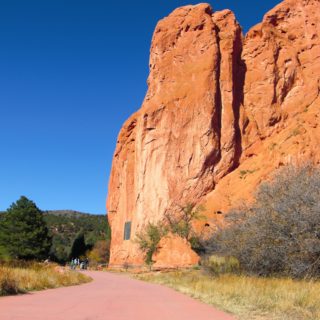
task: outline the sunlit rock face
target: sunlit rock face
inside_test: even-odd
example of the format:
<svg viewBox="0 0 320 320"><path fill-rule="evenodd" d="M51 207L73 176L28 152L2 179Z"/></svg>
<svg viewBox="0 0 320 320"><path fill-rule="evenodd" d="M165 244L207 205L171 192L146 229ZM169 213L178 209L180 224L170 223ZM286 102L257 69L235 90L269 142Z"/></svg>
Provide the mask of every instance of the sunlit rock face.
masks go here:
<svg viewBox="0 0 320 320"><path fill-rule="evenodd" d="M206 226L210 230L222 218L215 212L224 212L235 205L242 199L251 199L256 186L278 167L288 163L304 162L307 158L319 163L319 131L320 25L319 21L320 1L287 0L268 12L261 23L251 29L246 36L242 35L241 28L230 10L215 12L208 4L180 7L157 24L152 40L150 58L150 74L148 80L148 91L141 108L126 121L119 134L112 167L107 204L108 214L112 229L111 266L132 265L143 265L143 257L135 241L135 234L149 222L159 221L167 214L175 214L178 206L191 202L206 204L208 222ZM169 257L162 251L157 263L165 268L160 256ZM190 248L189 258L195 260Z"/></svg>
<svg viewBox="0 0 320 320"><path fill-rule="evenodd" d="M153 264L153 270L169 269L176 268L189 268L199 264L199 256L195 252L191 250L191 246L189 242L185 239L183 239L177 235L173 234L168 234L160 240L157 251L153 255L152 259L154 263Z"/></svg>

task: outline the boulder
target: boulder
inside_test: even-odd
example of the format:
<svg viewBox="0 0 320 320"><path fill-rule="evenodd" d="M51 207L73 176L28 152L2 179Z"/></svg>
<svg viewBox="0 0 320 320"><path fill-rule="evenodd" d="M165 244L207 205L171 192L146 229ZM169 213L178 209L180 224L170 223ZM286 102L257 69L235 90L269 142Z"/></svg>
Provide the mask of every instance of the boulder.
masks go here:
<svg viewBox="0 0 320 320"><path fill-rule="evenodd" d="M199 257L191 248L189 242L185 239L183 239L177 235L171 233L161 239L158 245L158 249L153 255L152 259L154 263L152 267L155 270L171 269L180 268L189 268L193 266L198 265L199 261Z"/></svg>

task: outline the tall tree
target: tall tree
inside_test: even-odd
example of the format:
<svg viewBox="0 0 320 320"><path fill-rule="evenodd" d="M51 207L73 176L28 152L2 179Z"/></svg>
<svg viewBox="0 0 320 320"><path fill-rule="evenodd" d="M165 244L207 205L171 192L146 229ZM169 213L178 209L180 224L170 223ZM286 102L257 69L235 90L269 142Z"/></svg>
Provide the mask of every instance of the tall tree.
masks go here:
<svg viewBox="0 0 320 320"><path fill-rule="evenodd" d="M48 234L48 230L45 221L44 222L42 211L37 207L35 203L24 196L21 196L19 200L12 204L5 214L0 224L0 246L4 247L11 257L14 258L30 260L32 259L39 260L47 257L51 244L51 239Z"/></svg>
<svg viewBox="0 0 320 320"><path fill-rule="evenodd" d="M70 253L70 258L78 258L85 255L87 248L83 231L80 231L75 238L72 245Z"/></svg>

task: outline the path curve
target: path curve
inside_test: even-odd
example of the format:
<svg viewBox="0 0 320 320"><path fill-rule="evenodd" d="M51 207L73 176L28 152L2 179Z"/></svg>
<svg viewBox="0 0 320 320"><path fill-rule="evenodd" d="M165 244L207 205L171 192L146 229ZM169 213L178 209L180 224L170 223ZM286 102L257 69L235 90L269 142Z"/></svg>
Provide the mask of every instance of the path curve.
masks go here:
<svg viewBox="0 0 320 320"><path fill-rule="evenodd" d="M0 320L6 320L230 320L234 318L205 304L163 286L148 283L132 279L125 275L102 272L87 271L85 273L93 278L93 282L77 286L46 290L23 295L0 298Z"/></svg>

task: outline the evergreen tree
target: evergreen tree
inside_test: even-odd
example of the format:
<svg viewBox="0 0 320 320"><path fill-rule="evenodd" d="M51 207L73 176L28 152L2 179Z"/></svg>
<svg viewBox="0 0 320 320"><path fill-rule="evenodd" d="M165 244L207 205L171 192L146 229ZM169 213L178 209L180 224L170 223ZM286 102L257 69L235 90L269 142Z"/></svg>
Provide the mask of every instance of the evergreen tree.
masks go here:
<svg viewBox="0 0 320 320"><path fill-rule="evenodd" d="M82 231L78 233L73 242L70 253L70 258L78 258L85 255L87 248L83 231Z"/></svg>
<svg viewBox="0 0 320 320"><path fill-rule="evenodd" d="M10 208L6 212L0 223L0 244L12 258L24 259L29 260L34 259L39 260L47 257L51 244L51 239L48 234L48 230L45 221L44 222L42 211L36 206L34 202L23 196L19 200L12 204Z"/></svg>

